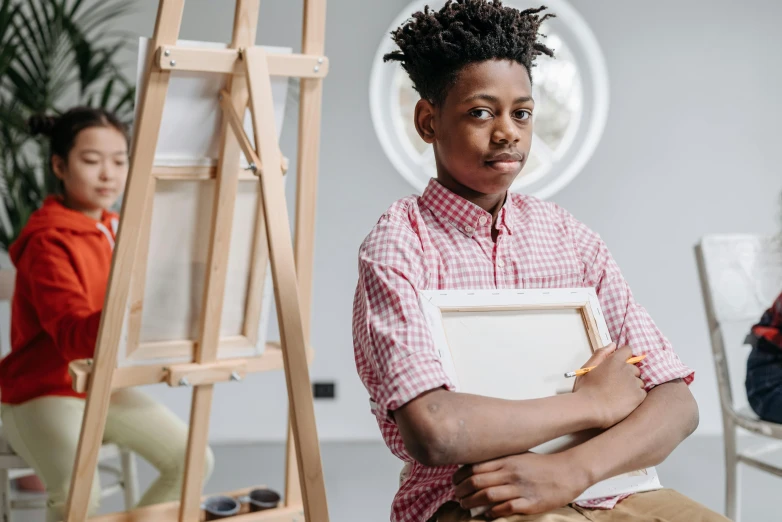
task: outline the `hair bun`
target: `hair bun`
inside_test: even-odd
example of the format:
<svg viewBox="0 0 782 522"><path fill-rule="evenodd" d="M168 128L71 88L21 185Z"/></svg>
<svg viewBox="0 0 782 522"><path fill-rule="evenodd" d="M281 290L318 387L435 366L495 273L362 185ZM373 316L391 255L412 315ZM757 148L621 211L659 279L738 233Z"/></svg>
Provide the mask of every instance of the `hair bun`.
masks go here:
<svg viewBox="0 0 782 522"><path fill-rule="evenodd" d="M50 136L53 129L58 119L57 117L44 115L44 114L32 115L28 120L28 126L32 135L43 135Z"/></svg>

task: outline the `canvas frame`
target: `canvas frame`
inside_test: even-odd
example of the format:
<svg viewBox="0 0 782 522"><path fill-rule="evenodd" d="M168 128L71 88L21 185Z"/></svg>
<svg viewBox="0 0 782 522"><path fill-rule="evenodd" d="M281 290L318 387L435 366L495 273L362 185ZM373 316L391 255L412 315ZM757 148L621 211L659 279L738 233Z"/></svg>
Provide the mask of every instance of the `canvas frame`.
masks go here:
<svg viewBox="0 0 782 522"><path fill-rule="evenodd" d="M592 352L611 343L610 334L598 300L597 294L593 288L564 288L557 289L449 290L428 290L419 292L419 304L432 334L437 350L447 374L452 379L458 390L459 383L442 320L444 314L470 312L490 314L500 312L536 312L573 310L579 314ZM584 363L590 355L585 353Z"/></svg>

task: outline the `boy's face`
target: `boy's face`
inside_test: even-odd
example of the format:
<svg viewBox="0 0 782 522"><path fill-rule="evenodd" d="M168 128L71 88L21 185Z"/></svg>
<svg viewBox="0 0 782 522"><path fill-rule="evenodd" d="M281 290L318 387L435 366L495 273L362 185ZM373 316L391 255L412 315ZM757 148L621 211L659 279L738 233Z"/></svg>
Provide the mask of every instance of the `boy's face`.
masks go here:
<svg viewBox="0 0 782 522"><path fill-rule="evenodd" d="M436 107L426 100L418 101L415 114L417 131L427 143L433 144L439 181L458 193L471 193L475 195L504 195L526 162L531 145L533 100L529 74L523 65L509 60L490 60L467 65L459 74L456 82L448 92L442 104Z"/></svg>

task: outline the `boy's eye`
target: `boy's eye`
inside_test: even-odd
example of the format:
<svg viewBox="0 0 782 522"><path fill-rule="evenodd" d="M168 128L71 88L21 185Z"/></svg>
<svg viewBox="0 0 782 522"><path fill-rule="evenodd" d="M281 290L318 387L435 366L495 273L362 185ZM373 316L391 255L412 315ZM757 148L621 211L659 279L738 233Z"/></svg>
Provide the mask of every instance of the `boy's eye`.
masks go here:
<svg viewBox="0 0 782 522"><path fill-rule="evenodd" d="M526 110L522 110L516 111L515 117L523 121L529 119L532 115L531 111L524 109Z"/></svg>
<svg viewBox="0 0 782 522"><path fill-rule="evenodd" d="M475 117L479 119L485 120L491 118L491 114L488 110L484 109L476 109L472 111L471 110L470 114Z"/></svg>

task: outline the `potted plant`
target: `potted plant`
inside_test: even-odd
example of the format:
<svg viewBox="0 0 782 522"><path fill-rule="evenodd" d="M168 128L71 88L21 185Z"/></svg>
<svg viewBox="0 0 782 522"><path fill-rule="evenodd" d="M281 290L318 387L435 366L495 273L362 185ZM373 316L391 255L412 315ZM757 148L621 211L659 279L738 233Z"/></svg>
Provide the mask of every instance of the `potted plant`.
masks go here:
<svg viewBox="0 0 782 522"><path fill-rule="evenodd" d="M34 114L57 114L76 104L105 107L113 111L129 124L133 114L135 85L122 74L119 61L122 50L130 40L129 35L117 30L117 20L133 8L133 2L122 0L85 1L81 0L0 0L0 249L4 252L15 239L31 214L54 189L53 179L47 175L48 153L45 140L30 136L26 123L28 117Z"/></svg>

